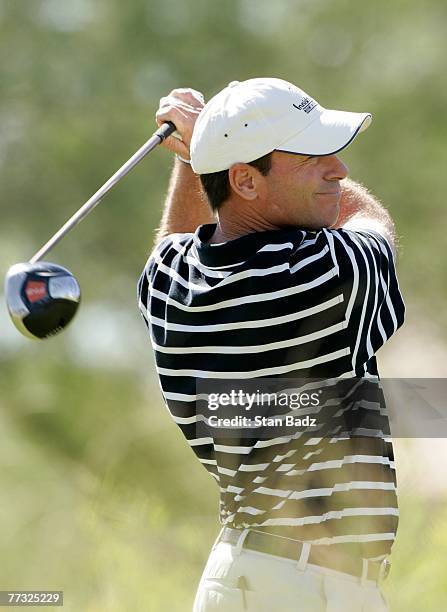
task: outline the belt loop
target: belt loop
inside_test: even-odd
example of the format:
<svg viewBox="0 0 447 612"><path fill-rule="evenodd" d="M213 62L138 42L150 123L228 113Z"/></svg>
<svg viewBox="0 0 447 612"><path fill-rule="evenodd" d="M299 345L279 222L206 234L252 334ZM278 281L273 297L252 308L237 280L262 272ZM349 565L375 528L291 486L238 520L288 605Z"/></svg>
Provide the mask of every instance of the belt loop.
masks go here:
<svg viewBox="0 0 447 612"><path fill-rule="evenodd" d="M362 560L362 574L360 580L360 584L363 588L366 584L366 582L368 575L368 559L364 558Z"/></svg>
<svg viewBox="0 0 447 612"><path fill-rule="evenodd" d="M384 582L388 575L390 570L391 564L390 560L388 558L384 558L379 567L379 572L377 580L377 584L380 585Z"/></svg>
<svg viewBox="0 0 447 612"><path fill-rule="evenodd" d="M300 556L296 566L299 571L304 571L306 568L310 554L311 546L311 544L303 541Z"/></svg>
<svg viewBox="0 0 447 612"><path fill-rule="evenodd" d="M225 528L226 527L222 527L211 549L211 552L214 551L220 541L222 535Z"/></svg>
<svg viewBox="0 0 447 612"><path fill-rule="evenodd" d="M234 553L237 556L239 556L241 552L245 539L249 533L249 529L247 528L245 529L244 529L239 537L237 542L235 546Z"/></svg>

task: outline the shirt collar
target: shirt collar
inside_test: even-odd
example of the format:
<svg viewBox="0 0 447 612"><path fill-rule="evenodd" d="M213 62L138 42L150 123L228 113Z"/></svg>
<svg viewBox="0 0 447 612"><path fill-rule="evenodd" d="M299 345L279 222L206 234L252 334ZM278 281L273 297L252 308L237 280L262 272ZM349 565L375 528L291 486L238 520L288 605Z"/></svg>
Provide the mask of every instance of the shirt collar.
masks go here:
<svg viewBox="0 0 447 612"><path fill-rule="evenodd" d="M199 226L193 236L193 240L200 262L209 267L218 266L231 266L245 261L257 253L259 249L268 244L281 243L287 241L291 241L297 247L304 239L305 231L292 228L288 229L272 230L251 233L232 240L216 244L208 244L207 242L214 233L218 224L213 223Z"/></svg>

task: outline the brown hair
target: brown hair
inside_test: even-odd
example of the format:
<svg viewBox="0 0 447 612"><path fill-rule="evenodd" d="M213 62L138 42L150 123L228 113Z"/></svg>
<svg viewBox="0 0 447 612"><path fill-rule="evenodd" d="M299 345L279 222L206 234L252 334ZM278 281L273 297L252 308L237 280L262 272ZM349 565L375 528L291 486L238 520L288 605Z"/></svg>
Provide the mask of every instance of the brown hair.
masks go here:
<svg viewBox="0 0 447 612"><path fill-rule="evenodd" d="M213 212L218 211L221 206L228 198L230 194L230 189L229 174L228 170L224 170L217 172L199 175L201 182ZM259 170L263 176L266 176L270 171L272 163L272 152L271 152L249 163L249 165L253 166Z"/></svg>

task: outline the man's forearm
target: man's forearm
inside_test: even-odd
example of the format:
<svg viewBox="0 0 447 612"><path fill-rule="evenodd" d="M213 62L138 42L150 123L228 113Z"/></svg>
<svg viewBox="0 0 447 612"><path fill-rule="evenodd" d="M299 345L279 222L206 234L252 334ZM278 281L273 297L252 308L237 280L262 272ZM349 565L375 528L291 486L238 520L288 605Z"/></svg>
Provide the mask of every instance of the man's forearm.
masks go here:
<svg viewBox="0 0 447 612"><path fill-rule="evenodd" d="M194 232L200 224L214 223L214 217L202 188L199 177L195 175L190 165L175 159L160 225L157 231L155 240L156 244L165 237L172 233L179 233Z"/></svg>
<svg viewBox="0 0 447 612"><path fill-rule="evenodd" d="M337 221L333 227L338 228L354 229L363 227L372 229L379 228L385 233L393 247L395 243L395 228L393 220L387 209L362 185L349 179L345 179L341 182L342 190L342 195L340 203L340 212Z"/></svg>

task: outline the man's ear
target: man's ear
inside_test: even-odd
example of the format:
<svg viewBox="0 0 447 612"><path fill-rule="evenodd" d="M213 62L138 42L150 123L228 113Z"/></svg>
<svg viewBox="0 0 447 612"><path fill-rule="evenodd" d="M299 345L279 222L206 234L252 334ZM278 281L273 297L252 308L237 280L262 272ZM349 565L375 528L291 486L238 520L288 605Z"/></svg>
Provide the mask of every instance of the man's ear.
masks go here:
<svg viewBox="0 0 447 612"><path fill-rule="evenodd" d="M233 193L246 200L256 200L261 194L262 187L261 183L262 175L255 167L245 163L236 163L229 168L228 173L230 185Z"/></svg>

